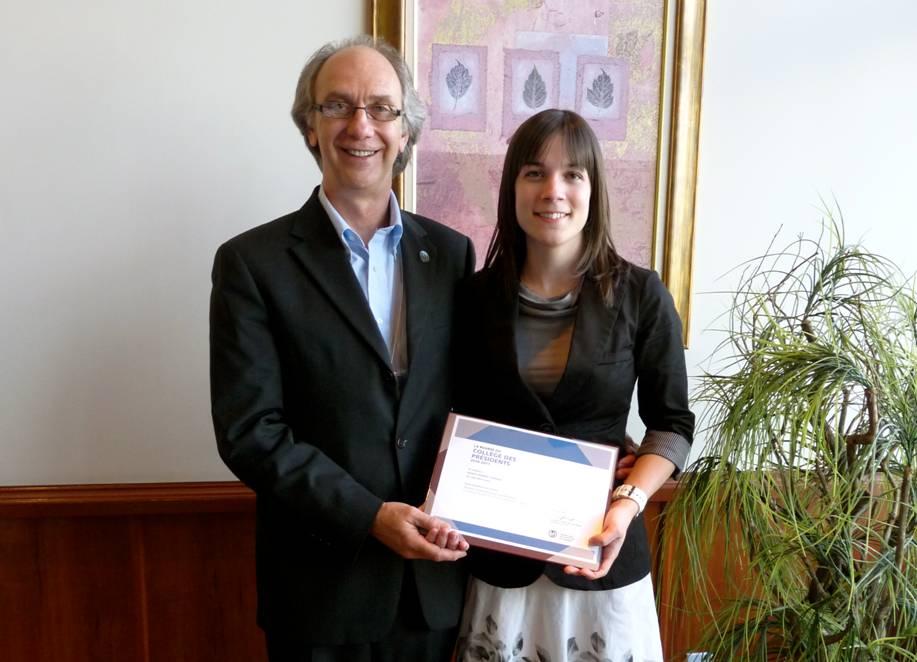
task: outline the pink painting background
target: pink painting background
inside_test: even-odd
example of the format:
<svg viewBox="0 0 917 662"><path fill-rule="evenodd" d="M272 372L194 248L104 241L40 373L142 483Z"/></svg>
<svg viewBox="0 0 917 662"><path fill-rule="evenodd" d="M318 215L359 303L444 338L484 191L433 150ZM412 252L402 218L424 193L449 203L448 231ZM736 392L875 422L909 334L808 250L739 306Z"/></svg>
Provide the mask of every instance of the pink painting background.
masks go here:
<svg viewBox="0 0 917 662"><path fill-rule="evenodd" d="M617 248L626 258L645 266L651 265L658 133L663 10L663 0L583 2L579 0L535 0L520 10L502 0L416 0L417 25L417 68L415 76L422 99L431 104L430 81L434 45L486 47L486 120L483 130L451 130L426 127L416 151L416 210L470 235L475 243L480 267L496 220L496 201L507 138L503 136L505 50L533 48L532 44L566 43L593 48L592 56L619 58L627 69L625 139L602 141L609 183L614 238ZM576 64L560 72L572 90L576 90ZM575 109L575 95L569 103L559 102L560 107ZM568 61L576 62L577 54L568 55ZM601 52L595 52L596 44L601 44Z"/></svg>

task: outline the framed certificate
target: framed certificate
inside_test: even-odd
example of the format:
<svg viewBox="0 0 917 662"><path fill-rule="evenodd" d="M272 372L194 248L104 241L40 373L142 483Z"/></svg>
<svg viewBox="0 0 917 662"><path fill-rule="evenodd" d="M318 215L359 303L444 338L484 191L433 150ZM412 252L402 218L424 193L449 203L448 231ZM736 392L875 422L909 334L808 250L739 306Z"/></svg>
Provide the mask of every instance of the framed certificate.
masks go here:
<svg viewBox="0 0 917 662"><path fill-rule="evenodd" d="M424 508L427 513L449 522L472 545L561 564L596 569L600 561L600 547L588 545L588 539L601 531L610 496L618 453L617 447L563 438L455 414L449 414Z"/></svg>

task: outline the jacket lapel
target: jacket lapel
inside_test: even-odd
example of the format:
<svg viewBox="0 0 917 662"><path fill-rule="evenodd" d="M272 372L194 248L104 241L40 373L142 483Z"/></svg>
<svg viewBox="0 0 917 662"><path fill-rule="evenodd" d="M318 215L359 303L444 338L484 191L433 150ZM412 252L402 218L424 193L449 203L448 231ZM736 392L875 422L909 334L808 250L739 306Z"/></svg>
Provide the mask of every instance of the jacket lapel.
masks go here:
<svg viewBox="0 0 917 662"><path fill-rule="evenodd" d="M337 309L348 323L386 365L390 364L389 353L370 310L369 306L350 265L346 251L318 198L316 189L312 196L300 211L290 232L300 240L292 246L290 250L319 288ZM303 306L309 306L308 302L303 302Z"/></svg>
<svg viewBox="0 0 917 662"><path fill-rule="evenodd" d="M549 400L555 412L570 398L578 397L584 380L594 366L599 363L607 347L610 334L620 309L620 293L616 292L612 306L608 306L602 299L600 291L593 281L587 277L582 288L574 326L567 367Z"/></svg>
<svg viewBox="0 0 917 662"><path fill-rule="evenodd" d="M401 259L405 308L406 335L408 355L408 378L398 404L399 422L406 423L424 395L419 374L412 379L411 373L423 370L424 352L423 338L436 313L431 299L438 290L435 286L438 270L436 247L429 240L424 229L407 212L401 211L404 230L401 241Z"/></svg>
<svg viewBox="0 0 917 662"><path fill-rule="evenodd" d="M424 230L412 217L409 213L402 211L402 219L404 230L401 241L401 256L404 296L409 365L413 364L415 354L419 349L424 332L431 320L430 297L434 288L430 287L431 279L435 276L438 264L436 247L429 241Z"/></svg>

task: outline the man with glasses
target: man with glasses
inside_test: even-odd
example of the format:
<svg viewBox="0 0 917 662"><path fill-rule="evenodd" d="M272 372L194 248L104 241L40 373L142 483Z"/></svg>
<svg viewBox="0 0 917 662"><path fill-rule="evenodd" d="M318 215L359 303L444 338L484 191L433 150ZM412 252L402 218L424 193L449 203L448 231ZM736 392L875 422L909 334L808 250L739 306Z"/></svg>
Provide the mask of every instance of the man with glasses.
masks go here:
<svg viewBox="0 0 917 662"><path fill-rule="evenodd" d="M322 171L321 184L301 209L229 240L216 253L211 301L211 375L212 411L220 455L231 470L257 493L258 616L272 661L448 661L461 608L464 579L460 560L468 546L456 532L414 507L423 501L449 404L453 286L473 270L474 250L468 238L430 220L399 209L390 182L407 165L425 113L400 54L387 45L362 37L321 47L304 66L291 114Z"/></svg>

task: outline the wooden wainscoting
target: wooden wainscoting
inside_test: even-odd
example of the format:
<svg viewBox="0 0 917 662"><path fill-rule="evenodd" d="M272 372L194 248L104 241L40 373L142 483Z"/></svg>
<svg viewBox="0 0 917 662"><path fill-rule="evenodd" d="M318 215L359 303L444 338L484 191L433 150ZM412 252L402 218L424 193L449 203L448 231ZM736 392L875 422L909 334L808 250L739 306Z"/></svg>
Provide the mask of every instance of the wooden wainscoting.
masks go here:
<svg viewBox="0 0 917 662"><path fill-rule="evenodd" d="M253 494L239 483L174 483L0 488L0 660L15 662L198 662L202 661L247 662L266 660L262 635L255 624Z"/></svg>
<svg viewBox="0 0 917 662"><path fill-rule="evenodd" d="M0 487L0 660L14 662L257 662L265 660L262 634L255 624L254 535L254 496L246 487L234 482L27 487ZM683 660L701 626L698 620L684 613L684 596L670 589L668 578L680 570L676 559L667 559L659 543L666 505L676 488L671 482L658 492L647 507L646 518L655 560L654 578L660 602L661 625L667 660Z"/></svg>

